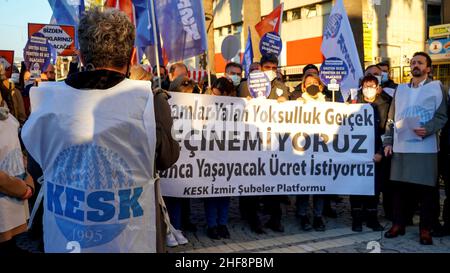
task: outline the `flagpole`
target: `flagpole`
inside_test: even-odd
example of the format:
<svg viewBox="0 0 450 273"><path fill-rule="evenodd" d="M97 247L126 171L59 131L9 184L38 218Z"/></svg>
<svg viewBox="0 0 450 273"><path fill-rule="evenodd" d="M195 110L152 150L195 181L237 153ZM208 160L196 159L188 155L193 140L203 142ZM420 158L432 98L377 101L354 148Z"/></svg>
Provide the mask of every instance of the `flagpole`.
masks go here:
<svg viewBox="0 0 450 273"><path fill-rule="evenodd" d="M156 28L155 13L154 4L153 0L150 0L151 6L151 11L152 25L154 40L154 49L155 53L156 65L158 79L158 83L160 88L162 87L161 82L159 57L158 48L158 42ZM147 4L148 6L148 2L146 2Z"/></svg>
<svg viewBox="0 0 450 273"><path fill-rule="evenodd" d="M208 41L206 41L206 53L205 60L207 60L206 63L207 72L208 76L208 88L211 89L211 72L210 63L208 57L209 56L208 51L209 53L208 45ZM205 13L203 3L203 1L202 0L200 1L203 13L204 18L205 17ZM207 39L206 23L205 21L204 36Z"/></svg>

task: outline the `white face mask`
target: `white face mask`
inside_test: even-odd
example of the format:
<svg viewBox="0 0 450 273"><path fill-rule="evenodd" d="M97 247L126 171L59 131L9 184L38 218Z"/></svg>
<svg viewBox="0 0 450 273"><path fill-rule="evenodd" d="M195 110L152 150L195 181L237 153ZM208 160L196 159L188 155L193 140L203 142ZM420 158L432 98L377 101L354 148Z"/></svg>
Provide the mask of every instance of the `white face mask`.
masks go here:
<svg viewBox="0 0 450 273"><path fill-rule="evenodd" d="M232 81L234 86L239 86L241 79L242 78L238 75L230 75L229 77Z"/></svg>
<svg viewBox="0 0 450 273"><path fill-rule="evenodd" d="M12 73L11 76L10 80L15 83L18 84L19 82L20 74L18 73Z"/></svg>
<svg viewBox="0 0 450 273"><path fill-rule="evenodd" d="M270 82L272 82L276 77L277 76L275 71L271 70L267 70L269 71L264 71L264 72L269 79Z"/></svg>
<svg viewBox="0 0 450 273"><path fill-rule="evenodd" d="M382 76L380 75L374 75L377 79L378 80L378 84L381 84Z"/></svg>
<svg viewBox="0 0 450 273"><path fill-rule="evenodd" d="M376 96L377 92L377 89L372 87L365 87L367 88L363 88L362 92L363 92L364 97L368 99L372 99Z"/></svg>
<svg viewBox="0 0 450 273"><path fill-rule="evenodd" d="M388 81L388 73L386 72L382 72L381 81L381 83L384 83Z"/></svg>

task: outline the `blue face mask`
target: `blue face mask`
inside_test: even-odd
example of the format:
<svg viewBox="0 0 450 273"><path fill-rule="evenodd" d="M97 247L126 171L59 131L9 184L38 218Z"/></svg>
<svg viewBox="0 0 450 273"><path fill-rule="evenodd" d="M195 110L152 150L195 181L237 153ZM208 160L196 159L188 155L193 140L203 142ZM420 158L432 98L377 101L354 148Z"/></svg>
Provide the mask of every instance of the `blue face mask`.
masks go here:
<svg viewBox="0 0 450 273"><path fill-rule="evenodd" d="M388 81L388 73L386 72L382 72L381 79L381 83L384 83Z"/></svg>
<svg viewBox="0 0 450 273"><path fill-rule="evenodd" d="M229 77L232 81L234 86L236 87L237 85L238 87L241 81L241 77L238 75L230 75Z"/></svg>

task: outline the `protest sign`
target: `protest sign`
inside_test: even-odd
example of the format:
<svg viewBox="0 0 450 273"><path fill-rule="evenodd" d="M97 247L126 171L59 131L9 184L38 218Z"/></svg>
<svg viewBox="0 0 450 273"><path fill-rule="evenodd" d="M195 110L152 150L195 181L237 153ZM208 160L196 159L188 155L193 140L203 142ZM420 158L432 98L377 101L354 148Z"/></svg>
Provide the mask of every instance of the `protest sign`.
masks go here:
<svg viewBox="0 0 450 273"><path fill-rule="evenodd" d="M281 38L277 33L273 32L268 32L261 38L260 42L260 46L259 44L261 54L264 55L275 54L273 55L279 56L281 52L282 48L282 42Z"/></svg>
<svg viewBox="0 0 450 273"><path fill-rule="evenodd" d="M39 77L41 73L45 71L47 67L50 64L52 57L54 60L55 56L53 56L54 50L48 41L43 34L39 33L35 33L28 41L24 49L24 60L27 68L34 77Z"/></svg>
<svg viewBox="0 0 450 273"><path fill-rule="evenodd" d="M263 97L267 97L270 95L271 89L271 83L269 79L265 73L260 71L254 71L248 75L248 88L250 93L254 98Z"/></svg>
<svg viewBox="0 0 450 273"><path fill-rule="evenodd" d="M339 84L347 77L348 73L348 68L343 60L340 59L335 57L332 57L325 60L324 61L321 66L320 73L320 77L323 83L327 85L330 84L332 79L334 79L337 81L333 83L335 83Z"/></svg>
<svg viewBox="0 0 450 273"><path fill-rule="evenodd" d="M179 141L181 148L180 156L177 162L169 169L160 173L162 193L167 196L188 197L207 197L253 195L308 194L343 194L370 195L374 193L374 164L372 160L374 153L374 119L372 107L368 104L346 104L323 102L310 102L303 104L298 101L279 103L274 100L264 100L175 93L171 93L170 105L174 123L172 132L175 139Z"/></svg>
<svg viewBox="0 0 450 273"><path fill-rule="evenodd" d="M40 24L28 23L28 36L29 38L36 33L40 33L44 35L48 40L51 45L56 49L58 55L63 56L70 56L75 55L75 30L74 26L62 25Z"/></svg>
<svg viewBox="0 0 450 273"><path fill-rule="evenodd" d="M3 66L6 72L6 76L7 78L11 78L11 76L13 68L14 55L14 51L8 50L0 50L0 62Z"/></svg>

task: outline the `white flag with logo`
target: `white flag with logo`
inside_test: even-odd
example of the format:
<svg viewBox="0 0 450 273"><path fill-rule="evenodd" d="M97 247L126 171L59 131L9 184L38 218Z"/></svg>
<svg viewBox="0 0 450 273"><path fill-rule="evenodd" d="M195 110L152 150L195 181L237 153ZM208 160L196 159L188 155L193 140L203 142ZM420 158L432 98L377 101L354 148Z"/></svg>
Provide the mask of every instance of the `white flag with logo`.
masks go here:
<svg viewBox="0 0 450 273"><path fill-rule="evenodd" d="M344 61L348 69L348 73L341 83L341 92L345 102L350 93L350 89L354 88L358 88L359 83L359 79L363 76L363 72L361 66L353 34L342 0L337 0L335 5L333 7L323 34L323 39L321 47L321 51L325 58L336 57Z"/></svg>

